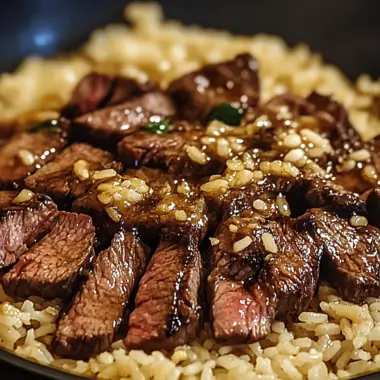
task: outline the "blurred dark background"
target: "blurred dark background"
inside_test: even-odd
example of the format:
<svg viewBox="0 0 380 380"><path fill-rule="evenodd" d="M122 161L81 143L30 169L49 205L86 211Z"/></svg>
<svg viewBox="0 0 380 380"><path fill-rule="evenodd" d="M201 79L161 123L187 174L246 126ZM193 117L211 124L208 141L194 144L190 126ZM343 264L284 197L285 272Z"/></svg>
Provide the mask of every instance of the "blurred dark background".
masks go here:
<svg viewBox="0 0 380 380"><path fill-rule="evenodd" d="M379 0L268 0L264 1L246 0L161 0L167 18L177 18L186 23L194 23L210 27L223 28L239 33L251 34L259 32L275 33L282 36L291 44L306 42L315 50L321 52L327 61L338 65L352 78L363 72L368 72L374 77L380 76L380 39ZM0 0L0 50L1 54L0 71L14 69L22 58L33 53L51 55L63 50L67 51L76 47L86 40L91 30L111 22L123 20L123 7L129 1L125 0L18 0L8 1Z"/></svg>
<svg viewBox="0 0 380 380"><path fill-rule="evenodd" d="M315 50L321 52L327 61L338 65L353 79L361 73L366 72L375 77L380 77L380 39L379 0L269 0L263 1L245 0L163 0L159 1L164 8L166 17L179 19L186 23L194 23L209 27L228 29L233 32L248 34L263 32L281 35L290 44L305 42ZM52 55L62 51L68 51L77 47L86 40L91 30L111 22L123 22L123 7L129 1L123 0L16 0L8 1L0 0L0 71L14 69L21 60L29 54ZM22 371L0 363L0 379L40 379Z"/></svg>

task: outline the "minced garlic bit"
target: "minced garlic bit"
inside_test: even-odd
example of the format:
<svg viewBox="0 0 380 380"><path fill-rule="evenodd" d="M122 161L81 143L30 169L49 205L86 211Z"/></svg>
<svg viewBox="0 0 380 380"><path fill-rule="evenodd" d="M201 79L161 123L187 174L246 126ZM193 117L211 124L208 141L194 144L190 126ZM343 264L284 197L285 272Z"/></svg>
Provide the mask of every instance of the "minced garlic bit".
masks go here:
<svg viewBox="0 0 380 380"><path fill-rule="evenodd" d="M291 212L289 204L283 195L278 195L276 199L276 203L280 212L283 216L290 216L291 214Z"/></svg>
<svg viewBox="0 0 380 380"><path fill-rule="evenodd" d="M262 241L264 245L265 250L271 253L275 253L274 254L278 252L278 248L275 242L273 235L270 233L264 232L262 235Z"/></svg>
<svg viewBox="0 0 380 380"><path fill-rule="evenodd" d="M185 211L183 210L176 210L174 214L176 220L181 221L185 221L187 219L187 215Z"/></svg>
<svg viewBox="0 0 380 380"><path fill-rule="evenodd" d="M119 212L114 208L109 207L105 207L107 208L105 209L109 217L115 222L120 222L121 218L121 216Z"/></svg>
<svg viewBox="0 0 380 380"><path fill-rule="evenodd" d="M256 210L263 211L267 209L267 205L266 204L263 200L259 199L257 199L253 202L253 206Z"/></svg>
<svg viewBox="0 0 380 380"><path fill-rule="evenodd" d="M216 246L215 245L219 244L220 240L219 242L219 239L212 237L209 238L209 239L212 246Z"/></svg>
<svg viewBox="0 0 380 380"><path fill-rule="evenodd" d="M302 142L301 137L297 134L293 133L295 134L290 134L285 136L283 142L283 143L286 148L290 148L290 149L299 147L300 146Z"/></svg>
<svg viewBox="0 0 380 380"><path fill-rule="evenodd" d="M236 233L238 231L238 227L234 224L229 224L229 228L230 232Z"/></svg>
<svg viewBox="0 0 380 380"><path fill-rule="evenodd" d="M83 160L79 160L75 162L73 168L74 173L81 181L89 179L90 175L89 170L88 171L89 164L87 161Z"/></svg>
<svg viewBox="0 0 380 380"><path fill-rule="evenodd" d="M228 160L226 164L227 164L227 168L232 171L240 171L244 169L244 163L240 160L237 159L233 160Z"/></svg>
<svg viewBox="0 0 380 380"><path fill-rule="evenodd" d="M215 179L217 180L210 181L206 183L201 186L201 190L205 192L226 192L229 187L228 183L226 180L220 179Z"/></svg>
<svg viewBox="0 0 380 380"><path fill-rule="evenodd" d="M18 156L23 164L27 166L33 165L35 161L35 158L33 153L25 149L20 149L18 152Z"/></svg>
<svg viewBox="0 0 380 380"><path fill-rule="evenodd" d="M378 180L378 176L375 167L372 165L366 165L362 170L361 174L364 179L372 183L374 183Z"/></svg>
<svg viewBox="0 0 380 380"><path fill-rule="evenodd" d="M236 253L241 251L248 247L252 242L252 238L248 236L246 236L233 244L233 251Z"/></svg>
<svg viewBox="0 0 380 380"><path fill-rule="evenodd" d="M350 224L355 227L364 227L368 225L368 221L366 217L362 216L352 216L350 219Z"/></svg>
<svg viewBox="0 0 380 380"><path fill-rule="evenodd" d="M306 140L312 144L317 147L322 147L326 153L330 153L332 152L332 148L329 140L323 137L319 134L312 130L305 128L300 131L301 136L306 139Z"/></svg>
<svg viewBox="0 0 380 380"><path fill-rule="evenodd" d="M307 161L307 158L304 151L303 150L298 148L299 149L294 149L290 150L286 155L285 154L284 161L289 162L293 164L298 167L301 167L305 165Z"/></svg>
<svg viewBox="0 0 380 380"><path fill-rule="evenodd" d="M194 146L187 146L185 149L186 152L190 159L195 162L201 165L205 165L207 163L208 159L207 155L198 148Z"/></svg>
<svg viewBox="0 0 380 380"><path fill-rule="evenodd" d="M34 194L33 192L27 189L23 189L13 200L12 203L16 204L26 202L33 198Z"/></svg>
<svg viewBox="0 0 380 380"><path fill-rule="evenodd" d="M270 162L264 161L260 163L260 169L264 174L268 174L277 175L288 177L297 177L300 173L297 167L296 167L292 164L289 162L285 162L278 160L274 160L276 161Z"/></svg>
<svg viewBox="0 0 380 380"><path fill-rule="evenodd" d="M245 186L249 184L253 179L253 172L249 170L245 169L244 170L238 171L235 175L231 182L231 186L235 188L237 188Z"/></svg>
<svg viewBox="0 0 380 380"><path fill-rule="evenodd" d="M348 156L353 160L357 162L361 162L369 160L371 157L371 156L370 152L366 149L360 149L360 150L353 152Z"/></svg>
<svg viewBox="0 0 380 380"><path fill-rule="evenodd" d="M224 157L228 157L228 156L230 152L230 145L227 139L223 138L218 138L217 140L216 147L216 151L219 156Z"/></svg>
<svg viewBox="0 0 380 380"><path fill-rule="evenodd" d="M93 179L95 180L99 180L108 179L116 176L117 174L117 172L113 169L104 169L106 170L96 171L93 175Z"/></svg>

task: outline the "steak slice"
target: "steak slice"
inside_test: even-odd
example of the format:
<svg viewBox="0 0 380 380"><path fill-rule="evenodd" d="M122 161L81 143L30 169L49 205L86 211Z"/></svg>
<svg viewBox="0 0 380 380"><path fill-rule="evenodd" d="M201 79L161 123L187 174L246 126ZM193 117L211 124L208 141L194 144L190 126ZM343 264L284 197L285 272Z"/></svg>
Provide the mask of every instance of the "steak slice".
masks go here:
<svg viewBox="0 0 380 380"><path fill-rule="evenodd" d="M258 62L249 54L240 54L232 60L205 66L199 70L187 74L175 80L170 84L168 89L177 105L183 118L192 121L197 120L206 121L206 120L213 108L223 103L232 103L240 108L254 107L258 103L259 97L259 91Z"/></svg>
<svg viewBox="0 0 380 380"><path fill-rule="evenodd" d="M138 229L142 239L154 243L159 237L159 233L162 228L171 228L186 234L188 230L199 224L202 237L205 233L207 228L206 208L205 203L199 195L199 186L189 181L185 181L156 169L144 168L138 169L130 169L123 175L96 184L84 195L73 202L73 210L91 215L101 231L100 235L105 238L121 224L130 228L134 227ZM102 194L110 197L109 202L105 204L101 202ZM123 194L121 200L117 200L112 196L116 193ZM139 193L139 188L145 192Z"/></svg>
<svg viewBox="0 0 380 380"><path fill-rule="evenodd" d="M225 344L231 344L257 341L263 338L270 332L271 324L276 316L283 320L287 320L295 317L308 306L314 294L318 281L320 260L322 255L322 247L315 243L310 233L313 223L312 219L303 217L296 220L271 221L258 224L257 219L253 219L248 241L249 245L244 244L245 248L238 252L232 251L240 257L229 262L230 252L220 252L217 244L213 248L213 256L217 263L209 276L208 285L211 296L213 327L215 339L219 342ZM227 267L229 275L225 276Z"/></svg>
<svg viewBox="0 0 380 380"><path fill-rule="evenodd" d="M211 152L207 152L208 157L204 162L193 160L186 150L190 147L194 147L201 152L203 146L201 139L204 135L203 131L193 130L194 131L174 132L163 135L159 135L141 131L133 135L125 137L118 145L118 154L121 161L128 167L134 167L144 165L163 169L171 174L178 174L184 176L204 176L223 172L225 168L225 159L222 159Z"/></svg>
<svg viewBox="0 0 380 380"><path fill-rule="evenodd" d="M35 195L28 201L21 203L11 203L17 194L16 192L0 191L0 269L14 263L20 255L26 251L36 240L52 229L54 223L57 215L57 207L47 195Z"/></svg>
<svg viewBox="0 0 380 380"><path fill-rule="evenodd" d="M89 141L100 146L111 149L115 149L116 145L124 136L135 133L142 126L152 121L157 122L173 116L175 112L174 106L170 98L162 91L155 91L144 94L120 105L111 106L88 113L78 117L74 120L75 128L74 132L80 140Z"/></svg>
<svg viewBox="0 0 380 380"><path fill-rule="evenodd" d="M113 77L103 74L94 72L85 75L77 85L73 92L70 102L62 110L61 115L68 118L74 118L86 113L94 111L95 109L124 102L135 96L153 89L152 83L140 84L133 79L122 77Z"/></svg>
<svg viewBox="0 0 380 380"><path fill-rule="evenodd" d="M15 134L12 138L8 140L6 144L0 147L0 174L0 189L17 188L22 186L24 178L35 171L40 167L55 158L67 143L66 135L64 131L59 132L41 131L42 132L32 133L27 132ZM27 159L23 158L24 154L31 157Z"/></svg>
<svg viewBox="0 0 380 380"><path fill-rule="evenodd" d="M122 229L115 234L109 248L99 254L95 260L94 267L87 280L75 297L73 303L58 322L58 326L53 345L56 355L78 359L87 359L109 349L114 339L115 333L121 321L125 309L135 285L141 276L145 267L149 250L140 240L136 233L127 232Z"/></svg>
<svg viewBox="0 0 380 380"><path fill-rule="evenodd" d="M53 229L37 243L28 250L2 279L3 288L7 294L26 298L32 295L36 295L45 298L70 298L84 269L90 264L94 254L93 244L95 237L95 230L89 216L65 212L60 212L58 219Z"/></svg>
<svg viewBox="0 0 380 380"><path fill-rule="evenodd" d="M130 314L127 336L124 341L127 347L147 350L164 349L169 350L179 345L186 344L196 337L200 319L200 311L199 294L201 283L201 259L197 242L190 236L187 242L179 242L163 236L158 247L149 264L147 270L140 283L135 301L136 309Z"/></svg>
<svg viewBox="0 0 380 380"><path fill-rule="evenodd" d="M113 168L118 172L122 172L122 165L114 161L112 154L83 143L78 143L70 146L61 153L52 161L40 169L32 175L26 178L25 183L27 187L38 192L42 192L49 195L55 200L61 202L69 198L70 200L78 197L86 193L93 183L91 178L85 179L81 179L74 173L74 165L77 161L82 160L86 161L89 173L100 170Z"/></svg>
<svg viewBox="0 0 380 380"><path fill-rule="evenodd" d="M310 217L314 219L315 223L314 235L316 240L320 241L323 246L324 252L322 264L322 275L331 283L336 287L342 297L349 301L356 303L361 303L368 297L378 297L380 294L380 257L379 253L380 245L380 231L374 226L356 227L351 226L347 219L341 217L335 213L320 209L313 209L309 211Z"/></svg>

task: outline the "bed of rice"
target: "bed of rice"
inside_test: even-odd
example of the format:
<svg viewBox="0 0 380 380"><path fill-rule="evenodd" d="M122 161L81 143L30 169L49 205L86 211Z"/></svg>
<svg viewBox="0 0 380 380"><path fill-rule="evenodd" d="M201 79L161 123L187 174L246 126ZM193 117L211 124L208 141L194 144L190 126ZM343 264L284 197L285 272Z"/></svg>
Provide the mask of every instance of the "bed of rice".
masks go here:
<svg viewBox="0 0 380 380"><path fill-rule="evenodd" d="M81 50L70 55L47 60L32 56L24 61L14 73L0 75L0 125L22 125L31 121L52 118L60 107L69 99L72 89L83 75L93 70L113 74L131 76L143 81L150 79L165 86L174 78L210 62L215 62L230 58L241 52L252 52L259 60L263 100L288 90L301 95L306 95L313 90L333 95L345 105L353 122L366 140L380 133L380 81L373 81L366 75L361 75L353 86L336 67L324 64L320 56L312 53L304 44L291 49L279 38L267 35L235 36L223 31L206 30L196 27L185 27L175 21L163 22L160 8L154 4L133 4L126 9L126 15L133 27L114 25L95 31ZM380 370L380 299L368 299L362 307L342 301L329 286L322 285L309 310L300 315L299 322L285 326L282 322L275 322L267 339L254 344L233 347L216 345L207 326L201 333L198 341L189 346L179 347L172 353L154 351L150 356L141 351L127 351L121 341L115 342L111 352L105 352L87 362L54 358L49 351L61 305L56 301L49 302L36 298L21 302L9 298L0 290L0 346L13 351L18 355L80 375L109 379L226 379L313 379L317 380L354 377L366 373Z"/></svg>

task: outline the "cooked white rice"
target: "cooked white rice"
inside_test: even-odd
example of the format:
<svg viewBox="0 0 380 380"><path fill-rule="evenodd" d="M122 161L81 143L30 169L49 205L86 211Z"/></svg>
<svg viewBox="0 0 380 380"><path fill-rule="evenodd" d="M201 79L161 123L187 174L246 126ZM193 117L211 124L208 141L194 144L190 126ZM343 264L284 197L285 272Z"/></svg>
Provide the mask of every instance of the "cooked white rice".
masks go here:
<svg viewBox="0 0 380 380"><path fill-rule="evenodd" d="M164 87L174 78L208 63L228 59L241 52L251 52L259 59L263 101L287 90L304 96L314 89L325 94L332 94L347 107L352 121L366 140L380 133L380 81L374 82L367 76L362 74L353 86L337 68L323 63L320 56L311 52L304 44L291 49L279 38L267 35L235 36L223 31L206 30L195 27L185 27L176 22L163 22L160 8L154 4L134 4L126 8L126 17L134 24L132 28L122 25L112 25L94 32L83 48L71 56L48 60L32 57L24 61L15 73L0 75L0 124L16 124L55 117L57 111L69 98L72 90L83 75L93 70L134 77L141 81L159 81ZM105 352L86 362L54 358L49 350L60 308L59 302L46 302L35 297L22 303L9 298L0 290L0 346L26 358L80 375L109 379L200 379L204 380L279 379L305 379L316 380L346 378L380 370L380 299L369 299L361 306L345 302L335 295L334 289L320 285L318 296L313 300L310 310L301 314L298 323L287 325L277 321L273 323L271 335L256 344L220 347L212 338L208 326L201 333L198 341L189 346L178 347L173 353L154 351L150 356L141 351L127 351L121 341L114 342L112 352Z"/></svg>

